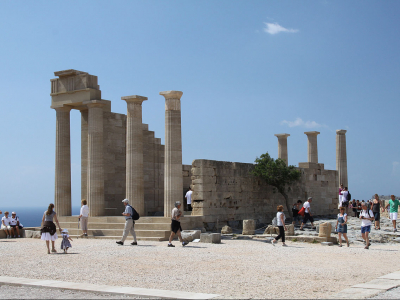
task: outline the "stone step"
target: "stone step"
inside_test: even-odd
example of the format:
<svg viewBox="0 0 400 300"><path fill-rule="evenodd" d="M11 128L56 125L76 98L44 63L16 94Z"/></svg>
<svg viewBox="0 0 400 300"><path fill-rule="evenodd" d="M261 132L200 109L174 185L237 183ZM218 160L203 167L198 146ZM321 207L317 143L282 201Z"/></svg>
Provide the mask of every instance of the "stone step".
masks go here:
<svg viewBox="0 0 400 300"><path fill-rule="evenodd" d="M170 233L170 230L135 230L137 238L138 237L148 237L165 238L169 237ZM123 229L101 229L93 230L89 229L88 231L88 235L91 236L122 236L123 232ZM81 235L83 231L76 229L68 229L70 235Z"/></svg>
<svg viewBox="0 0 400 300"><path fill-rule="evenodd" d="M121 238L122 234L118 236L88 236L87 238L89 239L103 239L119 241ZM162 238L158 237L138 237L137 235L137 240L140 241L168 241L169 237ZM81 235L70 235L72 239L87 239L85 238L87 237L81 237ZM129 242L130 244L133 240L133 238L132 236L128 236L125 242L126 246Z"/></svg>
<svg viewBox="0 0 400 300"><path fill-rule="evenodd" d="M88 222L91 223L125 223L125 218L122 216L114 217L110 216L100 217L90 217L89 215ZM138 220L134 222L138 223L170 223L171 219L168 217L149 217L145 216L147 217L142 217ZM78 223L78 216L63 216L58 218L59 222L69 222L73 223L74 222Z"/></svg>
<svg viewBox="0 0 400 300"><path fill-rule="evenodd" d="M135 230L170 230L171 225L169 224L171 223L136 223L134 227L135 227ZM88 228L93 230L94 229L114 229L123 230L124 228L125 223L88 223ZM61 228L74 229L78 229L78 222L60 222L60 224Z"/></svg>

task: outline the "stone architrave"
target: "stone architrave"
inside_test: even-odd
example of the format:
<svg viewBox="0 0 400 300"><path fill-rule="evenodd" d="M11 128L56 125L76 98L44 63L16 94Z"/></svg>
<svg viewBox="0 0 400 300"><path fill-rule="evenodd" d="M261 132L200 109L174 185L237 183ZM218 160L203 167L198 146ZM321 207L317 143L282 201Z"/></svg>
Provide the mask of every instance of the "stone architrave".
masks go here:
<svg viewBox="0 0 400 300"><path fill-rule="evenodd" d="M318 163L318 152L317 139L317 135L321 133L316 131L315 131L312 131L303 133L306 134L308 139L308 162L311 163Z"/></svg>
<svg viewBox="0 0 400 300"><path fill-rule="evenodd" d="M105 216L104 186L104 162L103 151L104 147L103 140L103 108L105 104L103 100L92 100L82 103L88 106L88 151L87 174L87 198L89 209L89 215L94 217L97 216Z"/></svg>
<svg viewBox="0 0 400 300"><path fill-rule="evenodd" d="M289 134L286 133L282 134L275 134L275 135L278 139L278 158L282 159L286 161L286 165L288 165L288 156L287 141L287 137L291 135Z"/></svg>
<svg viewBox="0 0 400 300"><path fill-rule="evenodd" d="M346 130L336 130L336 168L338 172L338 182L340 185L342 182L345 187L348 187L347 160L346 139Z"/></svg>
<svg viewBox="0 0 400 300"><path fill-rule="evenodd" d="M55 206L55 210L58 216L70 216L72 211L71 210L71 161L70 138L70 115L71 107L67 106L63 106L59 107L55 107L56 113L56 142L55 165L55 198L54 202Z"/></svg>
<svg viewBox="0 0 400 300"><path fill-rule="evenodd" d="M164 175L164 217L170 217L175 201L180 201L183 205L183 196L182 157L181 119L181 106L180 99L183 93L180 91L164 91L159 94L165 97L165 162L164 166L165 170Z"/></svg>
<svg viewBox="0 0 400 300"><path fill-rule="evenodd" d="M144 186L143 163L143 140L142 117L142 102L149 98L136 95L121 97L121 99L127 102L127 123L126 146L126 197L141 217L145 215L144 196Z"/></svg>

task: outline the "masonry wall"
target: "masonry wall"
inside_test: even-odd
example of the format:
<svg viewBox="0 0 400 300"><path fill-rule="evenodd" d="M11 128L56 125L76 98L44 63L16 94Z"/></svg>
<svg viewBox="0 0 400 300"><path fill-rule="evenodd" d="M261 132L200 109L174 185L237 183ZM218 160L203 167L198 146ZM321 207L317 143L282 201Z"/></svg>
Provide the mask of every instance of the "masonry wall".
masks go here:
<svg viewBox="0 0 400 300"><path fill-rule="evenodd" d="M219 228L227 224L234 227L240 226L240 222L245 219L255 219L259 223L269 223L276 214L276 205L283 205L288 216L285 201L282 195L274 191L273 187L269 186L262 180L249 173L255 165L242 163L205 160L193 160L192 167L193 209L192 215L204 216L204 224L207 230L214 230L218 224ZM291 204L300 199L304 202L309 196L313 196L312 209L313 215L329 215L337 212L338 197L337 192L337 171L325 170L323 164L300 163L301 180L292 186L288 194Z"/></svg>

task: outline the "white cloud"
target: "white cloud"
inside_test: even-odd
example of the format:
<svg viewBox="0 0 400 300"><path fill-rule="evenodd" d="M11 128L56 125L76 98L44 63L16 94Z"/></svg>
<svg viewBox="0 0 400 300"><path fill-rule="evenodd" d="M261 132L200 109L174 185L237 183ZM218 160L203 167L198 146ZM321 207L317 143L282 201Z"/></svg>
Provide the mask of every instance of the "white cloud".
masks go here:
<svg viewBox="0 0 400 300"><path fill-rule="evenodd" d="M299 31L298 29L285 28L280 25L277 23L270 23L264 22L265 25L264 32L268 33L272 35L276 34L280 32L284 32L295 33Z"/></svg>
<svg viewBox="0 0 400 300"><path fill-rule="evenodd" d="M290 127L299 127L311 128L326 127L326 125L322 125L314 121L304 121L300 118L296 118L296 120L294 121L290 121L284 120L279 123L282 125L286 125Z"/></svg>

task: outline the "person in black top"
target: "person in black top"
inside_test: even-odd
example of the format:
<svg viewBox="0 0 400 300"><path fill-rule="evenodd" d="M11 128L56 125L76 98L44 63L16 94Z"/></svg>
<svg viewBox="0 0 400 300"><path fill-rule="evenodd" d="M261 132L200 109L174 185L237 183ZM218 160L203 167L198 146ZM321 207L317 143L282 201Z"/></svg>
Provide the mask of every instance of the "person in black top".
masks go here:
<svg viewBox="0 0 400 300"><path fill-rule="evenodd" d="M296 221L300 224L301 222L301 217L298 213L302 207L302 202L303 201L299 200L297 202L293 204L292 210L293 214L293 220L292 224L295 225Z"/></svg>
<svg viewBox="0 0 400 300"><path fill-rule="evenodd" d="M374 199L372 203L372 210L374 215L375 225L375 230L380 230L380 212L381 200L380 200L378 195L376 193L374 196Z"/></svg>

